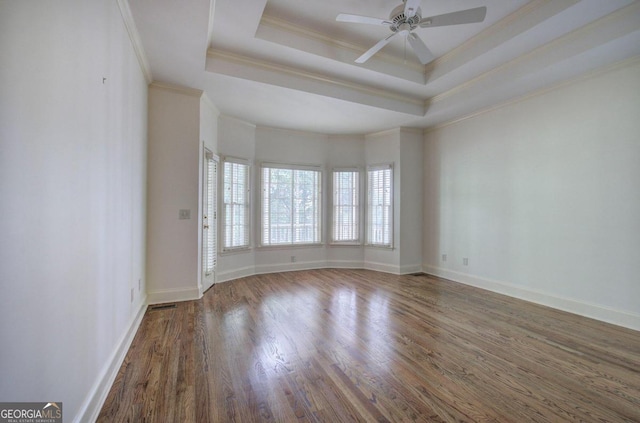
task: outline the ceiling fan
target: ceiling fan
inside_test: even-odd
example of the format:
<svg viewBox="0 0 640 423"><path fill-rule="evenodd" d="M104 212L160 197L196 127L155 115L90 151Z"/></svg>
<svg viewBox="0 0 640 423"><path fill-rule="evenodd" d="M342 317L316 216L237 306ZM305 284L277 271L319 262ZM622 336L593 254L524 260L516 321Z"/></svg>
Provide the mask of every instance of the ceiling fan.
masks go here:
<svg viewBox="0 0 640 423"><path fill-rule="evenodd" d="M357 23L388 26L392 33L380 41L354 61L358 63L364 63L385 46L397 35L403 35L411 46L422 64L426 64L433 59L433 55L425 44L413 31L418 27L424 28L482 22L485 18L487 8L483 6L440 15L423 18L420 6L421 0L401 0L404 2L392 10L388 19L384 19L350 14L339 14L335 21L342 22Z"/></svg>

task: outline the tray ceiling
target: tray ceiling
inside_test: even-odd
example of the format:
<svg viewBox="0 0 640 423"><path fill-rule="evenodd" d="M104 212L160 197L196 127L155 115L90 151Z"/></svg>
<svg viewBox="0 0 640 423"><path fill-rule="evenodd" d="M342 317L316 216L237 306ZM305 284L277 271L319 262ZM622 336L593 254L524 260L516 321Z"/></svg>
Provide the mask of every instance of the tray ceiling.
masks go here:
<svg viewBox="0 0 640 423"><path fill-rule="evenodd" d="M400 126L424 128L462 117L640 54L640 1L626 0L532 0L421 0L422 16L430 16L481 6L487 6L487 18L481 23L435 28L420 28L415 31L437 58L423 66L399 36L363 65L353 61L378 41L390 34L388 27L338 22L334 19L340 12L384 18L401 2L392 0L330 0L301 2L297 0L183 0L128 0L155 80L203 90L222 113L259 125L333 134L369 133Z"/></svg>

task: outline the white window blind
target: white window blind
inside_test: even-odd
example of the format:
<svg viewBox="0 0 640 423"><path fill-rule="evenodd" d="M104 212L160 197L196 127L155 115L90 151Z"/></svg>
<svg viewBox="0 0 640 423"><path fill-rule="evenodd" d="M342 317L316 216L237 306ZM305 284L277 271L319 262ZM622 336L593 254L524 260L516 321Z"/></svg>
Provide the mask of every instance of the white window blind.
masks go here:
<svg viewBox="0 0 640 423"><path fill-rule="evenodd" d="M265 165L262 170L262 245L312 244L321 242L320 230L321 226L321 171L302 167L284 167L280 165Z"/></svg>
<svg viewBox="0 0 640 423"><path fill-rule="evenodd" d="M203 263L205 275L210 275L215 269L217 257L216 244L217 246L216 232L216 199L215 190L217 182L217 162L212 155L207 154L206 159L206 173L205 177L206 183L205 192L204 235L204 244L205 250Z"/></svg>
<svg viewBox="0 0 640 423"><path fill-rule="evenodd" d="M250 169L248 164L228 159L225 159L223 171L223 250L227 251L237 249L249 248L250 243L250 206L249 177Z"/></svg>
<svg viewBox="0 0 640 423"><path fill-rule="evenodd" d="M358 243L360 239L359 212L360 214L359 189L359 170L335 170L333 173L333 226L332 241L336 243Z"/></svg>
<svg viewBox="0 0 640 423"><path fill-rule="evenodd" d="M393 203L393 169L392 165L384 165L367 168L367 175L367 244L377 246L392 247Z"/></svg>

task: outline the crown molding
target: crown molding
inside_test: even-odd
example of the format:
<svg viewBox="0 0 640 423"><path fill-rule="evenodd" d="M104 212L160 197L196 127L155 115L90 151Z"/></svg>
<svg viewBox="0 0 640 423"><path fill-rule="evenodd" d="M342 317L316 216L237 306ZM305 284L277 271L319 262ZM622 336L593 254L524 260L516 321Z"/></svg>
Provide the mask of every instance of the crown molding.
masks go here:
<svg viewBox="0 0 640 423"><path fill-rule="evenodd" d="M401 129L400 127L396 127L388 129L372 133L365 134L365 139L368 137L379 137L391 135L395 134L400 135Z"/></svg>
<svg viewBox="0 0 640 423"><path fill-rule="evenodd" d="M207 46L211 46L213 42L214 21L215 15L215 6L216 0L210 0L209 3L209 18L207 32Z"/></svg>
<svg viewBox="0 0 640 423"><path fill-rule="evenodd" d="M476 111L463 116L423 129L425 135L476 117L520 103L546 94L555 91L604 75L608 73L636 65L640 65L640 56L636 56L608 65L569 79L551 85L508 100Z"/></svg>
<svg viewBox="0 0 640 423"><path fill-rule="evenodd" d="M329 134L310 131L306 131L295 129L268 126L258 125L257 128L260 131L283 132L291 134L308 135L316 136L316 137L328 139ZM315 166L318 164L310 164L309 165Z"/></svg>
<svg viewBox="0 0 640 423"><path fill-rule="evenodd" d="M126 29L140 67L148 85L153 81L153 77L143 45L127 0L116 0L118 6Z"/></svg>
<svg viewBox="0 0 640 423"><path fill-rule="evenodd" d="M316 40L328 45L345 49L350 51L359 56L371 46L364 46L333 38L323 33L311 30L279 18L264 14L261 19L260 25L267 25L288 33L292 35ZM424 74L425 66L417 63L407 63L381 51L376 54L376 58L393 65L411 69L416 72ZM345 62L351 64L353 62Z"/></svg>
<svg viewBox="0 0 640 423"><path fill-rule="evenodd" d="M437 103L477 86L487 85L486 81L491 78L499 79L506 76L513 79L519 69L530 71L538 66L547 66L570 57L581 53L588 48L592 48L596 42L600 45L627 34L632 31L637 30L637 23L640 18L640 2L637 1L629 5L584 26L580 27L533 50L463 83L431 98L430 104ZM559 52L570 51L570 55Z"/></svg>
<svg viewBox="0 0 640 423"><path fill-rule="evenodd" d="M155 88L160 90L172 92L181 94L193 97L201 98L204 91L196 89L159 81L154 81L148 86L151 88Z"/></svg>
<svg viewBox="0 0 640 423"><path fill-rule="evenodd" d="M565 0L561 1L545 0L533 0L517 10L439 58L427 65L426 70L429 81L434 81L506 42L578 3L581 0Z"/></svg>
<svg viewBox="0 0 640 423"><path fill-rule="evenodd" d="M421 128L409 127L401 126L400 128L400 132L403 133L417 135L423 135L424 131L425 130Z"/></svg>
<svg viewBox="0 0 640 423"><path fill-rule="evenodd" d="M220 116L220 112L216 105L213 103L209 97L206 92L203 92L201 97L201 101L211 108L214 113L216 117Z"/></svg>
<svg viewBox="0 0 640 423"><path fill-rule="evenodd" d="M297 25L285 20L264 14L260 21L260 25L266 25L278 28L285 31L305 37L319 40L325 43L351 50L357 52L361 50L363 46L332 38L322 33L311 30ZM381 53L379 57L384 57L386 61L393 62L398 62L385 53Z"/></svg>
<svg viewBox="0 0 640 423"><path fill-rule="evenodd" d="M219 116L220 118L236 122L236 123L244 125L253 128L254 130L257 126L256 124L252 123L237 117L221 113Z"/></svg>
<svg viewBox="0 0 640 423"><path fill-rule="evenodd" d="M216 49L209 49L207 53L207 63L206 68L209 72L228 74L232 76L309 92L316 94L394 111L423 117L426 109L426 103L423 99L415 98L362 84L307 71L277 63ZM232 65L231 68L224 67L224 63ZM244 76L242 74L242 67L246 67Z"/></svg>

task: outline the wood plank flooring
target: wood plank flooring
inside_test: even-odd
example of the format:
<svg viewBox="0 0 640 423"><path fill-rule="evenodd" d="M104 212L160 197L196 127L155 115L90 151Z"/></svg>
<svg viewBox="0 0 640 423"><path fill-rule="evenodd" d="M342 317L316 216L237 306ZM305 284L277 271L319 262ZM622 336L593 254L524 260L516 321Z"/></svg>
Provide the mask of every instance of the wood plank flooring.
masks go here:
<svg viewBox="0 0 640 423"><path fill-rule="evenodd" d="M200 301L178 303L174 309L148 310L99 416L99 422L397 422L406 421L433 422L640 422L640 333L433 277L424 276L397 276L370 271L325 269L254 276L213 286Z"/></svg>

